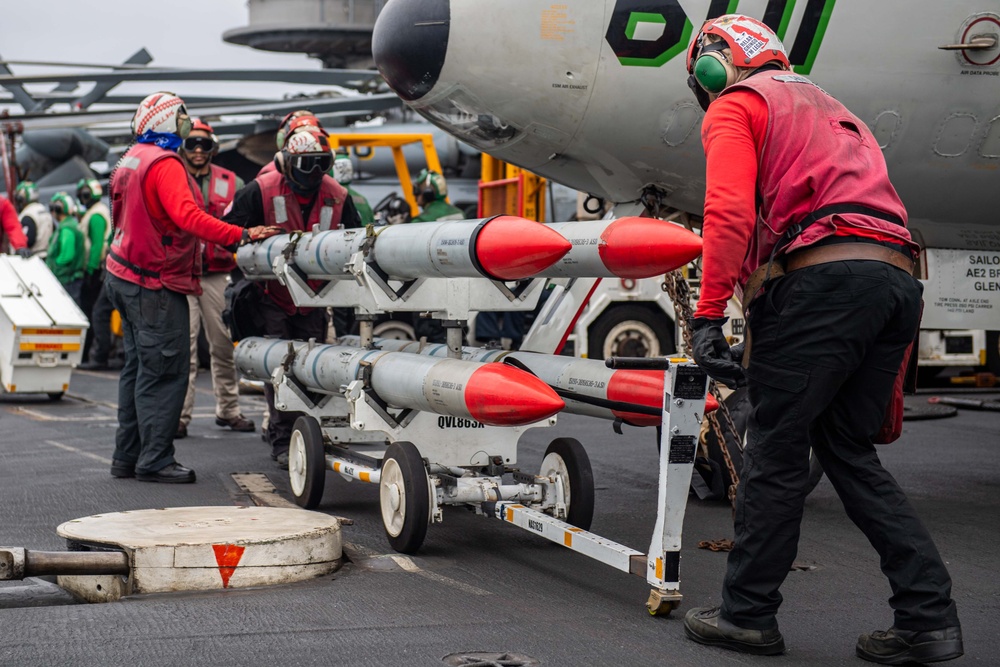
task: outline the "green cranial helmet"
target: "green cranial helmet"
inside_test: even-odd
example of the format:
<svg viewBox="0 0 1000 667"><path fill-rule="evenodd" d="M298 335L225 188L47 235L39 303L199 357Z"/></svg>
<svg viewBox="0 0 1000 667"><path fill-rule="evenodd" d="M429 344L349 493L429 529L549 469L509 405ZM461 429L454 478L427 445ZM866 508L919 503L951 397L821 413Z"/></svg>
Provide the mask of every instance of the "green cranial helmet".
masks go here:
<svg viewBox="0 0 1000 667"><path fill-rule="evenodd" d="M38 202L39 198L37 187L32 181L22 181L16 187L14 194L14 202L19 211L31 203Z"/></svg>
<svg viewBox="0 0 1000 667"><path fill-rule="evenodd" d="M75 215L77 209L75 200L68 194L64 192L56 192L50 201L49 210L55 214L62 214L71 216Z"/></svg>
<svg viewBox="0 0 1000 667"><path fill-rule="evenodd" d="M422 170L413 184L414 197L420 196L422 193L426 199L433 200L443 199L447 197L447 186L445 178L440 174L433 170L426 169Z"/></svg>
<svg viewBox="0 0 1000 667"><path fill-rule="evenodd" d="M101 184L97 179L89 178L83 178L77 183L76 192L77 198L84 207L88 208L100 200L103 195L103 190Z"/></svg>

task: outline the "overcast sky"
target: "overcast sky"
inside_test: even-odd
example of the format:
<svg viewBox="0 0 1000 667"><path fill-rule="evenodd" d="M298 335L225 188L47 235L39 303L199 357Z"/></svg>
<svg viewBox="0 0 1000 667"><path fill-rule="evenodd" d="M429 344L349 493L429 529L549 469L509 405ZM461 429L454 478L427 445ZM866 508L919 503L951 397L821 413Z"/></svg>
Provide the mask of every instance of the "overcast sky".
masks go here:
<svg viewBox="0 0 1000 667"><path fill-rule="evenodd" d="M6 60L58 61L118 64L144 46L153 57L151 66L174 67L319 69L320 61L301 55L271 53L222 42L222 34L229 29L248 26L249 21L246 0L169 0L163 3L144 0L2 0L3 10L0 20L0 55ZM253 94L275 96L300 92L301 88L288 84L202 84L170 81L169 89L183 96L184 92L197 93ZM48 73L54 70L11 64L14 74ZM143 92L156 84L122 84L117 92Z"/></svg>

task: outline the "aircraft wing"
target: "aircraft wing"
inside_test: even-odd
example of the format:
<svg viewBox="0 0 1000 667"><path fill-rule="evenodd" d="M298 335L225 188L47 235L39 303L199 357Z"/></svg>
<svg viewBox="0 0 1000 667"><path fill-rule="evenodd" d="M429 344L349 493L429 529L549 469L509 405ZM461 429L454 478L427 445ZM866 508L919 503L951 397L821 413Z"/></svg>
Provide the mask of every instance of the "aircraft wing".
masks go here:
<svg viewBox="0 0 1000 667"><path fill-rule="evenodd" d="M188 104L189 112L197 116L218 116L251 114L280 116L304 107L318 114L348 111L379 111L401 106L398 96L393 93L371 94L352 97L313 97L295 98L273 102L255 102L244 104L205 105ZM53 128L88 127L101 124L126 122L132 119L134 109L115 111L89 111L55 114L27 114L10 118L22 124L25 130Z"/></svg>
<svg viewBox="0 0 1000 667"><path fill-rule="evenodd" d="M10 89L27 84L44 83L94 82L100 84L139 81L221 81L278 82L311 85L331 85L354 87L379 76L375 70L334 70L320 69L298 70L274 69L155 69L143 67L106 72L73 74L69 73L24 75L0 74L0 86ZM1 69L8 71L5 64L0 64Z"/></svg>

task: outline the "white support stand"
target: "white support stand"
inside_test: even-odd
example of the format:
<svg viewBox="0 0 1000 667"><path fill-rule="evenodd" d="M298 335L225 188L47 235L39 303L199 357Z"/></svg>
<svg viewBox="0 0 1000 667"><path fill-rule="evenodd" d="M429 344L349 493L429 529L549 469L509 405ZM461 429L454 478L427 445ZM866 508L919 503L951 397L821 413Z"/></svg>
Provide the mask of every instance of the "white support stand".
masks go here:
<svg viewBox="0 0 1000 667"><path fill-rule="evenodd" d="M613 542L515 502L497 502L494 516L622 571L642 576L653 586L646 606L651 615L668 614L681 602L679 569L683 521L701 424L703 419L708 378L704 371L688 360L672 359L666 371L665 386L671 388L665 394L659 464L659 482L657 514L650 546L647 554ZM652 368L655 363L668 363L662 359L627 360L614 368Z"/></svg>
<svg viewBox="0 0 1000 667"><path fill-rule="evenodd" d="M378 314L396 312L413 312L428 313L430 317L446 320L468 320L472 313L486 311L528 312L534 309L538 302L546 279L540 278L522 281L511 287L506 283L480 278L417 279L405 282L391 281L381 274L366 260L362 251L352 255L349 268L355 280L331 280L316 288L311 287L308 280L280 254L273 261L273 270L279 281L287 287L296 305L310 307L350 307L360 314Z"/></svg>

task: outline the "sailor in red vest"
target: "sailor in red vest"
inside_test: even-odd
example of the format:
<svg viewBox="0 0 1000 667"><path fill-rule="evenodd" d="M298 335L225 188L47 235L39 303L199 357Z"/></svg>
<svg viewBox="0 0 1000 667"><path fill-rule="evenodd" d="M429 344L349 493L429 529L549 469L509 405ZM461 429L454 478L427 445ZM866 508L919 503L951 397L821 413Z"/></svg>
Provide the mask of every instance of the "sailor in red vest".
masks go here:
<svg viewBox="0 0 1000 667"><path fill-rule="evenodd" d="M279 230L263 226L246 229L222 222L200 209L196 186L176 152L192 127L182 99L170 93L155 93L142 100L131 123L137 141L120 158L109 181L114 235L106 261L108 298L121 315L124 334L125 363L119 381L118 428L111 472L114 477L136 477L142 481L177 483L195 482L195 472L175 461L173 440L187 389L190 344L187 296L200 294L199 239L229 247L269 237Z"/></svg>
<svg viewBox="0 0 1000 667"><path fill-rule="evenodd" d="M278 151L282 150L288 137L299 128L310 126L323 130L322 125L318 118L310 111L305 109L301 109L289 113L284 117L280 123L276 133L276 147ZM257 175L260 176L276 170L276 163L272 160L263 166Z"/></svg>
<svg viewBox="0 0 1000 667"><path fill-rule="evenodd" d="M721 607L690 609L685 619L686 634L695 641L755 654L773 654L785 651L775 616L782 599L779 589L796 556L811 447L841 499L848 514L875 547L892 590L893 628L861 635L855 652L864 659L885 664L946 660L962 655L962 638L949 575L930 536L895 480L881 465L873 443L887 440L882 427L901 366L918 329L922 287L912 275L916 246L906 228L906 210L889 180L880 146L862 120L806 78L793 73L780 39L761 22L741 15L726 15L706 22L688 53L689 84L706 111L701 130L707 160L703 266L700 296L692 324L694 360L712 377L733 387L747 383L752 410L735 510L735 546L729 555ZM722 333L725 303L740 286L748 326L747 351L730 347Z"/></svg>
<svg viewBox="0 0 1000 667"><path fill-rule="evenodd" d="M275 155L275 171L263 173L237 193L231 210L223 220L242 226L257 225L277 226L284 233L308 230L318 225L320 229L357 228L361 223L353 202L344 188L328 175L334 158L325 133L314 125L299 127L287 137L283 149ZM285 339L325 341L327 321L325 309L301 308L295 305L287 289L276 280L262 282L259 311L264 323L265 335ZM277 411L274 406L274 393L270 384L265 384L265 393L268 405L267 439L272 448L272 457L282 467L287 467L289 442L293 425L300 413Z"/></svg>
<svg viewBox="0 0 1000 667"><path fill-rule="evenodd" d="M234 254L227 248L211 242L202 242L200 256L202 265L201 296L189 295L191 350L188 388L175 438L185 438L192 418L198 365L198 342L200 330L204 327L211 359L210 365L216 405L215 412L215 425L242 432L254 432L255 424L241 414L238 401L238 378L233 359L233 344L229 331L222 318L225 302L224 295L231 271L237 267ZM199 119L195 119L190 132L182 144L179 154L197 186L196 199L204 211L220 219L238 191L245 183L233 172L212 163L212 158L218 153L219 143L212 127Z"/></svg>
<svg viewBox="0 0 1000 667"><path fill-rule="evenodd" d="M6 197L0 195L0 253L6 253L8 249L25 258L30 257L31 253L15 207Z"/></svg>

